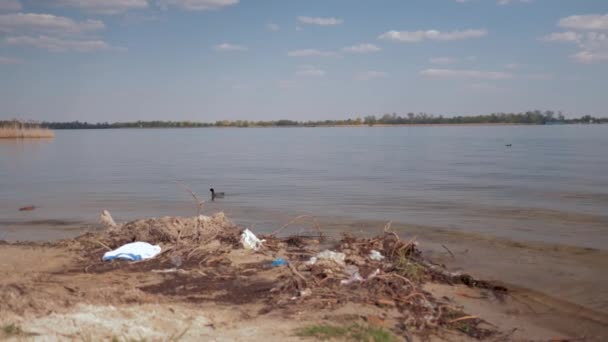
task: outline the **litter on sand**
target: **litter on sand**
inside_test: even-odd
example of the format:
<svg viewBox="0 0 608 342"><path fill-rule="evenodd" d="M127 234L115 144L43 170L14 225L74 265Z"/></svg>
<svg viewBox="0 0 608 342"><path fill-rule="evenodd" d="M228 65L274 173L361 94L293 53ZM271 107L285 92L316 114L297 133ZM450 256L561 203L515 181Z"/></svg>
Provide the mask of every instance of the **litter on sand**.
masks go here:
<svg viewBox="0 0 608 342"><path fill-rule="evenodd" d="M345 269L346 273L350 275L349 279L344 279L340 281L341 286L342 285L349 285L355 282L361 282L368 281L374 278L379 275L381 269L377 269L373 272L368 275L367 278L364 278L360 275L358 267L357 267L353 265L348 265Z"/></svg>
<svg viewBox="0 0 608 342"><path fill-rule="evenodd" d="M328 250L326 250L317 254L316 257L312 257L308 262L309 265L313 265L319 260L329 260L334 262L340 265L345 265L345 257L346 257L344 253L336 252Z"/></svg>
<svg viewBox="0 0 608 342"><path fill-rule="evenodd" d="M275 267L282 266L286 266L287 264L287 263L284 259L279 257L272 262L272 266Z"/></svg>
<svg viewBox="0 0 608 342"><path fill-rule="evenodd" d="M107 210L103 210L100 216L100 220L102 224L108 227L113 228L117 227L117 225L113 219L109 211Z"/></svg>
<svg viewBox="0 0 608 342"><path fill-rule="evenodd" d="M261 248L263 241L258 238L255 234L248 229L245 229L241 235L241 242L244 248L257 251Z"/></svg>
<svg viewBox="0 0 608 342"><path fill-rule="evenodd" d="M359 282L364 281L363 277L360 275L358 267L353 265L350 265L346 266L345 271L350 275L349 279L345 280L341 280L340 283L342 285L349 285L354 282Z"/></svg>
<svg viewBox="0 0 608 342"><path fill-rule="evenodd" d="M380 261L384 260L385 257L378 251L376 250L371 250L370 255L369 253L369 258L374 261Z"/></svg>
<svg viewBox="0 0 608 342"><path fill-rule="evenodd" d="M114 250L105 253L102 259L104 261L108 261L116 259L121 259L134 261L138 261L152 258L161 253L161 247L157 245L152 245L146 242L134 242L132 243L126 244Z"/></svg>

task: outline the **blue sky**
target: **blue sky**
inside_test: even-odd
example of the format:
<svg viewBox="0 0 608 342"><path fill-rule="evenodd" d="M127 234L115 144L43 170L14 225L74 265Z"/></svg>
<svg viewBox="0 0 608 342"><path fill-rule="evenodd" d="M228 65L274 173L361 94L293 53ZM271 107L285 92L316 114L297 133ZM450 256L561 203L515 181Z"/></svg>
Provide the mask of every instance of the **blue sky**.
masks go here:
<svg viewBox="0 0 608 342"><path fill-rule="evenodd" d="M546 109L561 110L568 114L608 115L608 0L201 0L0 0L0 117L64 121L192 120L203 121L228 120L295 119L300 120L335 119L385 113L427 112L446 116Z"/></svg>

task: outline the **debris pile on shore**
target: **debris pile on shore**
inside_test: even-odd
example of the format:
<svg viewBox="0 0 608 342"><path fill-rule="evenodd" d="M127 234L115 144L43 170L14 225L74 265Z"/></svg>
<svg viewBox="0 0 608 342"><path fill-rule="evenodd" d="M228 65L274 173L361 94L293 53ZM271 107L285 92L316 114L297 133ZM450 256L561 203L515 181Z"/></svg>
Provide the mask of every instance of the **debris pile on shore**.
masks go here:
<svg viewBox="0 0 608 342"><path fill-rule="evenodd" d="M392 328L393 332L402 336L423 335L444 329L457 330L471 337L482 338L496 334L495 330L478 317L468 315L445 300L436 298L422 289L425 282L459 283L486 288L499 295L507 290L485 282L478 282L469 276L447 272L443 267L431 263L422 257L415 240L403 240L387 226L382 235L372 238L359 238L345 233L339 241L328 242L321 232L311 236L291 236L279 238L273 235L259 236L263 244L258 251L244 249L241 239L242 230L228 220L222 212L209 217L203 216L189 218L171 217L139 220L111 227L103 231L84 234L76 239L63 242L71 249L82 254L85 272L102 273L119 269L134 272L156 272L164 275L161 282L140 286L138 290L155 295L168 296L175 300L194 302L210 301L231 304L262 303L259 315L281 310L286 314L304 310L333 310L349 303L375 306L390 312L396 324ZM100 256L106 251L134 241L144 241L162 246L162 253L153 259L139 262L102 262Z"/></svg>

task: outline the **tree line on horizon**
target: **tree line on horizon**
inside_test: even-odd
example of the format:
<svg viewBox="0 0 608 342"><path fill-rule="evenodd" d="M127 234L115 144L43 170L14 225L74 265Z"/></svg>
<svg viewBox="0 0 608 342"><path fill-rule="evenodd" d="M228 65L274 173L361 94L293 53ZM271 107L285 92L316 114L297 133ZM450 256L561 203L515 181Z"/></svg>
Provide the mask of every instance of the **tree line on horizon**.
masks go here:
<svg viewBox="0 0 608 342"><path fill-rule="evenodd" d="M339 120L306 121L282 120L269 121L227 120L215 121L215 123L188 121L140 121L107 123L109 122L92 123L76 121L70 122L42 122L38 124L42 127L56 129L100 129L123 128L182 128L205 127L304 127L345 126L404 125L453 124L523 124L536 125L555 124L608 123L608 117L599 118L587 115L576 118L566 118L561 112L543 111L536 110L519 113L494 113L487 115L465 116L445 117L441 115L437 116L425 113L411 113L401 116L394 113L380 116L370 115L353 119ZM12 121L0 121L0 127L6 124L16 122Z"/></svg>

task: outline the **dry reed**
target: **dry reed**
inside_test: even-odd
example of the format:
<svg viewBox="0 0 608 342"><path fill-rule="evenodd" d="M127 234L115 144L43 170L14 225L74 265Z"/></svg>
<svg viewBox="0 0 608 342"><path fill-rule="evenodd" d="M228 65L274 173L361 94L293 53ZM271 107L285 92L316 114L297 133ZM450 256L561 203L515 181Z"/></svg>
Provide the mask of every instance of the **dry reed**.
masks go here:
<svg viewBox="0 0 608 342"><path fill-rule="evenodd" d="M54 138L54 132L50 129L38 127L20 127L14 126L12 127L0 127L0 139L4 138L9 139L18 139L41 138Z"/></svg>

